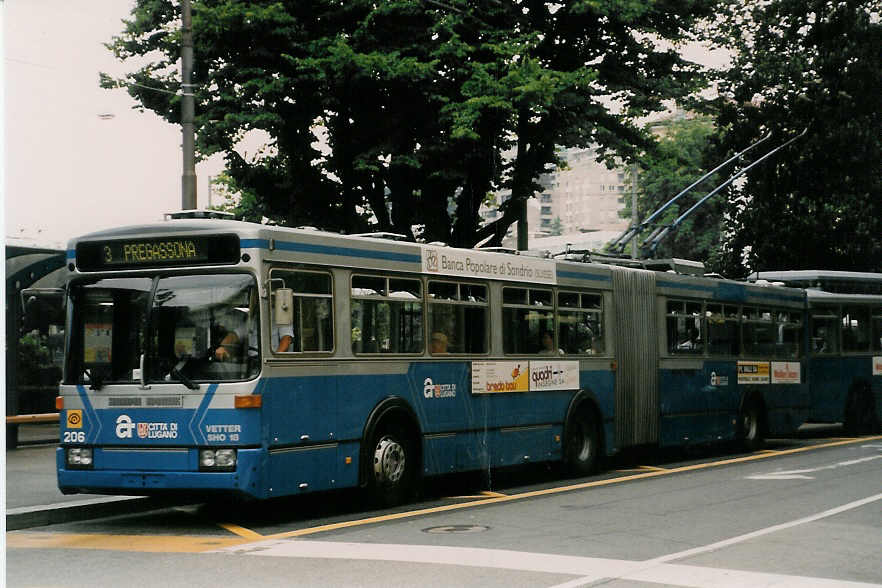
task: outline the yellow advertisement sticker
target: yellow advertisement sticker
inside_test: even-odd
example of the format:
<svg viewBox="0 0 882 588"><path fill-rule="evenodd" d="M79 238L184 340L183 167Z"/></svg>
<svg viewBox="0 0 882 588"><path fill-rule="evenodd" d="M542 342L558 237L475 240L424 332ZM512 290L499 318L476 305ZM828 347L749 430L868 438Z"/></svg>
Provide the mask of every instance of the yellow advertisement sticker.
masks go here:
<svg viewBox="0 0 882 588"><path fill-rule="evenodd" d="M83 417L81 409L71 409L67 410L66 423L67 428L76 429L82 428L83 422Z"/></svg>
<svg viewBox="0 0 882 588"><path fill-rule="evenodd" d="M472 362L472 394L515 392L527 392L529 388L529 363L525 361L514 362Z"/></svg>
<svg viewBox="0 0 882 588"><path fill-rule="evenodd" d="M770 366L769 362L751 361L739 361L737 364L737 378L738 384L768 384L770 381Z"/></svg>

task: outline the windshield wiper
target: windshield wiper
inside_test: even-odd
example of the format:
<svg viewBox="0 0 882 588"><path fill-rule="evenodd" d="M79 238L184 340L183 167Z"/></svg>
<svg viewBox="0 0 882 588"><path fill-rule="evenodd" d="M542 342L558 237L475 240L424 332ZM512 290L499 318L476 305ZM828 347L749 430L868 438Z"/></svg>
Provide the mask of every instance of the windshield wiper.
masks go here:
<svg viewBox="0 0 882 588"><path fill-rule="evenodd" d="M192 390L197 390L200 388L199 384L194 382L180 371L184 367L190 358L186 357L171 369L171 375L176 378L188 388Z"/></svg>

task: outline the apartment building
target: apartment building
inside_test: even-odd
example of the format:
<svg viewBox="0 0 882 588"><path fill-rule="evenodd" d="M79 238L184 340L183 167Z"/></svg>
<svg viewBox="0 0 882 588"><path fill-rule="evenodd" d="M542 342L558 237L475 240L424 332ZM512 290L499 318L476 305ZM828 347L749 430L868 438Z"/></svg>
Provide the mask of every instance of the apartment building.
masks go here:
<svg viewBox="0 0 882 588"><path fill-rule="evenodd" d="M530 249L534 248L533 240L556 235L575 235L591 233L617 233L627 229L628 221L618 216L630 188L627 182L628 172L625 168L608 169L605 164L595 161L596 155L594 149L568 149L562 154L566 164L565 168L539 178L543 190L528 201L528 224L530 235ZM493 206L481 208L481 216L488 221L495 220L499 214ZM516 243L516 233L513 224L503 245L513 247ZM503 192L497 195L498 204L504 202L511 194Z"/></svg>

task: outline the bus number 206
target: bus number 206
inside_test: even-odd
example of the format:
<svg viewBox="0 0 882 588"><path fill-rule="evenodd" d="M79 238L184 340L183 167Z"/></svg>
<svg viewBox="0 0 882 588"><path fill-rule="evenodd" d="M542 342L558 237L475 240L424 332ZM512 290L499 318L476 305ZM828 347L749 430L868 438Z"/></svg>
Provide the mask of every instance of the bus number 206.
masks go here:
<svg viewBox="0 0 882 588"><path fill-rule="evenodd" d="M63 438L63 443L85 443L85 431L64 431Z"/></svg>

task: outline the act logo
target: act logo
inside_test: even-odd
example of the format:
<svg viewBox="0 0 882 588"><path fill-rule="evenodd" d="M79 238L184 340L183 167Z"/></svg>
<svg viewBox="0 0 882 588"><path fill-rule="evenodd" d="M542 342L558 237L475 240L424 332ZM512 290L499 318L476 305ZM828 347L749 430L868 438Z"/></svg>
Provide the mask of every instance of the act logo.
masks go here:
<svg viewBox="0 0 882 588"><path fill-rule="evenodd" d="M435 398L454 398L456 395L456 384L434 384L431 378L426 378L424 381L424 397L428 399Z"/></svg>
<svg viewBox="0 0 882 588"><path fill-rule="evenodd" d="M116 421L116 436L121 439L132 438L133 430L136 426L128 415L123 414L118 417Z"/></svg>

